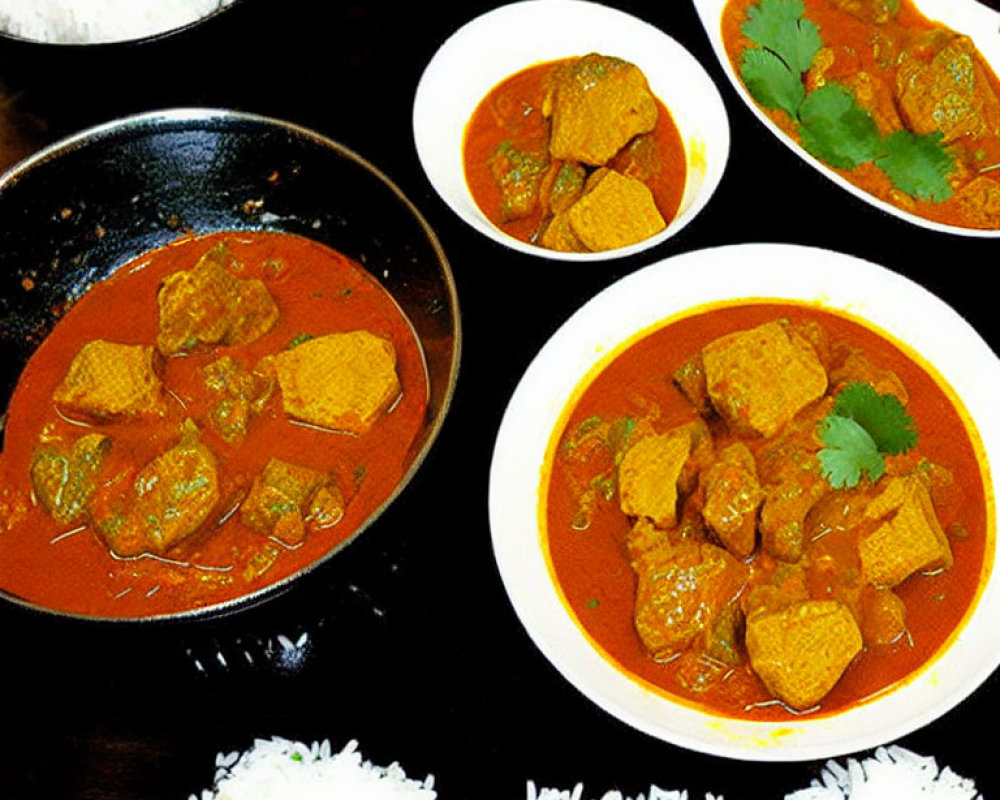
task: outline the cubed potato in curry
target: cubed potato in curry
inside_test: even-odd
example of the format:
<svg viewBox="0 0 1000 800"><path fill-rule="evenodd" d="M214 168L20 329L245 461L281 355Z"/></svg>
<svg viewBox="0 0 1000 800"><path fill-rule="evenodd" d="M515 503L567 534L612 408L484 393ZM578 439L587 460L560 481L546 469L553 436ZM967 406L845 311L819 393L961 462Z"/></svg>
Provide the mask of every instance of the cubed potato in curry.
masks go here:
<svg viewBox="0 0 1000 800"><path fill-rule="evenodd" d="M891 478L882 492L866 507L865 514L871 521L882 520L873 532L861 538L859 545L863 574L870 583L879 587L895 587L915 572L950 567L954 561L949 541L939 522L927 486L917 475Z"/></svg>
<svg viewBox="0 0 1000 800"><path fill-rule="evenodd" d="M183 540L195 533L217 508L221 496L216 458L210 449L198 440L199 432L191 421L186 421L180 442L157 457L116 490L113 485L103 490L108 494L95 498L95 520L97 530L113 553L122 558L144 554L163 555Z"/></svg>
<svg viewBox="0 0 1000 800"><path fill-rule="evenodd" d="M748 616L746 626L746 644L752 668L773 695L794 709L803 710L817 705L836 684L862 648L862 636L855 618L847 606L835 600L807 600L778 611L762 612Z"/></svg>
<svg viewBox="0 0 1000 800"><path fill-rule="evenodd" d="M97 421L108 421L126 419L151 419L165 416L168 409L167 396L159 374L155 351L151 346L122 344L101 340L93 340L84 344L73 360L64 378L54 392L53 403L67 415Z"/></svg>
<svg viewBox="0 0 1000 800"><path fill-rule="evenodd" d="M601 168L588 178L585 193L565 213L574 232L587 249L594 251L609 250L627 246L651 237L665 229L666 223L657 207L651 190L641 181L623 175L609 168Z"/></svg>
<svg viewBox="0 0 1000 800"><path fill-rule="evenodd" d="M82 518L97 487L97 480L112 445L110 437L100 433L87 433L72 442L48 442L40 444L35 450L30 469L32 490L39 503L57 521L64 524L72 523Z"/></svg>
<svg viewBox="0 0 1000 800"><path fill-rule="evenodd" d="M543 107L544 112L551 117L550 152L553 158L580 162L594 166L603 165L636 135L652 130L658 118L658 108L644 75L637 66L618 58L591 53L556 69L552 77L550 92Z"/></svg>
<svg viewBox="0 0 1000 800"><path fill-rule="evenodd" d="M345 506L342 495L331 477L321 472L272 457L255 479L248 495L241 505L240 511L243 522L257 532L272 535L290 547L303 542L311 521L321 527L330 527L342 518Z"/></svg>
<svg viewBox="0 0 1000 800"><path fill-rule="evenodd" d="M159 317L158 350L168 356L189 353L204 345L234 345L252 343L272 329L279 317L279 309L263 281L255 278L240 279L234 276L227 270L227 248L221 243L204 254L190 270L181 270L170 275L162 282L157 298Z"/></svg>
<svg viewBox="0 0 1000 800"><path fill-rule="evenodd" d="M822 397L827 387L827 375L812 346L780 321L772 321L751 329L732 333L710 342L702 351L708 393L715 408L727 422L739 431L754 433L769 437L777 433L803 408Z"/></svg>
<svg viewBox="0 0 1000 800"><path fill-rule="evenodd" d="M654 657L664 657L687 647L713 629L716 619L739 594L746 579L746 568L723 548L707 543L685 542L675 546L666 546L652 549L633 564L637 577L634 624L642 643Z"/></svg>
<svg viewBox="0 0 1000 800"><path fill-rule="evenodd" d="M364 330L330 334L306 340L273 357L285 413L292 418L326 428L358 434L366 432L400 395L401 385L396 370L396 355L392 341Z"/></svg>

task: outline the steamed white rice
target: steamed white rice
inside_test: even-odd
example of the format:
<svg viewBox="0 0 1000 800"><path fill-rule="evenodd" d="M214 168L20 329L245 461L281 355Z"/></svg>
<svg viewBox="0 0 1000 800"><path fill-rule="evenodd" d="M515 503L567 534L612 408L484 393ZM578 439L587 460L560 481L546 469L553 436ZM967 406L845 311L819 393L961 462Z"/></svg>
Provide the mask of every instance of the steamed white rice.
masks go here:
<svg viewBox="0 0 1000 800"><path fill-rule="evenodd" d="M398 762L382 768L362 758L357 741L351 741L339 752L334 753L328 740L310 745L275 737L269 740L257 739L250 750L240 753L219 754L216 759L216 773L213 788L202 791L201 795L191 795L189 800L437 800L432 774L421 781L408 778Z"/></svg>
<svg viewBox="0 0 1000 800"><path fill-rule="evenodd" d="M37 41L59 43L94 43L127 40L159 34L191 23L228 4L234 0L0 0L0 29L14 35Z"/></svg>
<svg viewBox="0 0 1000 800"><path fill-rule="evenodd" d="M421 781L408 778L398 762L386 767L375 766L363 759L354 740L335 753L327 741L310 745L277 737L257 740L249 751L217 755L214 786L188 800L436 800L433 774ZM830 760L809 786L784 795L784 800L983 800L973 781L957 774L948 767L940 768L933 757L922 756L895 745L877 749L870 757L839 762ZM581 782L569 790L537 786L530 779L527 783L527 800L586 800ZM664 790L653 784L647 793L629 797L614 789L599 796L599 800L693 800L686 790ZM723 796L706 793L703 800L724 800Z"/></svg>
<svg viewBox="0 0 1000 800"><path fill-rule="evenodd" d="M810 786L785 795L784 800L982 800L973 781L956 774L949 767L939 768L934 758L920 755L894 745L877 749L872 756L861 760L850 759L844 764L831 760L826 764L818 778L813 780ZM582 783L570 790L547 788L539 789L529 780L527 788L527 800L584 800ZM663 790L653 784L647 795L639 794L634 800L690 800L687 791ZM616 790L601 795L600 800L633 800ZM723 800L722 796L706 794L704 800Z"/></svg>

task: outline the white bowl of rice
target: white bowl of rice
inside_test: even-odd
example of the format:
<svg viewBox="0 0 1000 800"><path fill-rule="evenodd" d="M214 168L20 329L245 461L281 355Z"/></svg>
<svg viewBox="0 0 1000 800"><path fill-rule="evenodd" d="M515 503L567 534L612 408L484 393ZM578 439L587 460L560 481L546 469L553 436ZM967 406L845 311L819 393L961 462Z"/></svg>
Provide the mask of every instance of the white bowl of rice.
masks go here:
<svg viewBox="0 0 1000 800"><path fill-rule="evenodd" d="M34 43L64 45L89 45L140 41L173 33L188 28L220 13L235 4L237 0L0 0L0 33L8 37Z"/></svg>

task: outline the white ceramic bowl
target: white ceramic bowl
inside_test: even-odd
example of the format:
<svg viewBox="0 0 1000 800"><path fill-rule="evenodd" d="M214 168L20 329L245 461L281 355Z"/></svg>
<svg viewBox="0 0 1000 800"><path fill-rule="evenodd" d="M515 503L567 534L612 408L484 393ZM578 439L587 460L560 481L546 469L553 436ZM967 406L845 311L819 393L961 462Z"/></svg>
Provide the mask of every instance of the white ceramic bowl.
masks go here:
<svg viewBox="0 0 1000 800"><path fill-rule="evenodd" d="M721 23L727 0L692 0L721 66L741 98L762 123L781 141L798 156L832 181L863 201L894 216L924 228L945 233L984 238L1000 238L1000 230L985 230L942 224L906 211L884 201L855 186L821 161L812 156L776 125L755 102L734 70L722 40ZM1000 72L1000 37L996 36L1000 23L1000 13L974 0L914 0L914 4L927 18L940 22L953 30L970 36L979 51L996 72Z"/></svg>
<svg viewBox="0 0 1000 800"><path fill-rule="evenodd" d="M664 32L625 13L584 0L527 0L497 8L471 21L450 37L434 55L418 83L413 112L414 136L419 159L433 187L460 218L485 235L516 250L553 259L583 261L627 256L658 244L684 228L707 203L721 179L729 153L729 125L717 87L696 59ZM562 253L521 242L496 228L478 208L465 182L462 155L465 128L479 102L502 80L534 64L592 52L620 57L638 65L646 75L653 93L667 106L679 130L686 149L687 173L685 192L675 219L658 235L628 247L596 253Z"/></svg>
<svg viewBox="0 0 1000 800"><path fill-rule="evenodd" d="M571 393L621 344L660 321L691 308L722 300L760 298L808 301L868 321L910 347L939 370L976 424L988 464L1000 464L1000 416L996 415L995 392L1000 383L1000 362L980 336L949 306L913 282L885 268L838 253L792 245L753 244L728 246L684 253L632 273L601 292L574 314L541 349L514 392L499 430L490 475L489 512L494 552L506 590L527 632L547 658L582 693L615 717L653 736L695 750L747 760L788 761L827 758L884 744L915 730L947 712L980 685L1000 662L1000 580L991 579L961 632L944 652L901 686L863 705L826 717L797 717L779 722L753 722L719 717L673 701L647 688L604 657L583 632L560 599L544 554L538 514L546 452ZM986 564L993 565L996 521L992 493L987 491L991 547L987 547Z"/></svg>

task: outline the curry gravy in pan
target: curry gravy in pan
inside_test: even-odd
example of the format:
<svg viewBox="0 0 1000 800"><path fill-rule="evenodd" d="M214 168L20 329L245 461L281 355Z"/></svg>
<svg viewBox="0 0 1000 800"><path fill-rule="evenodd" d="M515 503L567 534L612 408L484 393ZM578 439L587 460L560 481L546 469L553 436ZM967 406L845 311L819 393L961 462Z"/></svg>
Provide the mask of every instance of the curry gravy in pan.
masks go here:
<svg viewBox="0 0 1000 800"><path fill-rule="evenodd" d="M65 613L108 618L168 615L236 600L298 572L347 540L389 498L411 462L410 450L423 422L429 393L423 354L408 320L388 292L356 262L312 240L285 233L226 232L185 238L136 258L87 292L62 317L28 362L11 399L0 467L0 589L25 602Z"/></svg>

